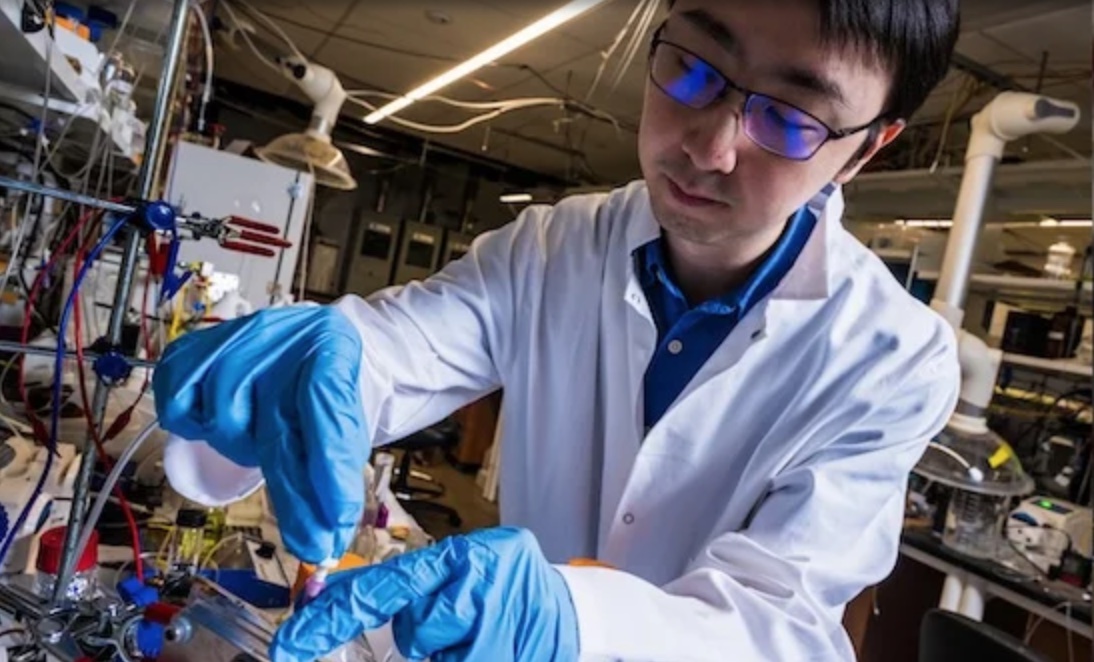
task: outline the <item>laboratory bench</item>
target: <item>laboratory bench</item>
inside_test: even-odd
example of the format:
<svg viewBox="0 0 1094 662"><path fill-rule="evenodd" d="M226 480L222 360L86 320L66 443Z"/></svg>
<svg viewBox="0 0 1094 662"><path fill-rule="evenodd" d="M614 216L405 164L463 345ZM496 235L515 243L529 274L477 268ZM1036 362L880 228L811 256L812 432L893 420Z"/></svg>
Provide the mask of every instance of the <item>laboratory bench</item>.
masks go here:
<svg viewBox="0 0 1094 662"><path fill-rule="evenodd" d="M938 536L926 528L906 527L902 537L898 561L892 574L880 584L867 590L857 601L858 610L852 622L844 621L855 642L860 662L917 662L919 627L924 615L938 606L947 576L954 576L965 582L975 583L985 597L982 621L1021 640L1028 636L1030 645L1050 659L1065 662L1091 659L1092 617L1090 594L1081 588L1017 572L990 560L972 558L944 546Z"/></svg>

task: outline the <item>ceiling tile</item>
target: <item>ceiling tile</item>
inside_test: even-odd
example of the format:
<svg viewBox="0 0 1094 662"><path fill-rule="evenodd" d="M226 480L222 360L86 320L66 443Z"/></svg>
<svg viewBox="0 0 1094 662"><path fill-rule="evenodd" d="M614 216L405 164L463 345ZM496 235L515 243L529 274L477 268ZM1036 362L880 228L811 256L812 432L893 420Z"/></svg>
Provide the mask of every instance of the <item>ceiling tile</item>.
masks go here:
<svg viewBox="0 0 1094 662"><path fill-rule="evenodd" d="M563 5L566 0L317 0L304 4L290 0L250 0L268 13L282 17L281 23L307 54L316 50L314 59L340 72L347 87L377 87L397 92L408 90ZM1031 88L1036 86L1041 52L1048 50L1048 71L1041 88L1044 93L1079 103L1086 115L1092 110L1089 83L1091 40L1089 4L1083 0L962 0L963 33L957 51ZM642 0L611 0L446 89L441 94L467 100L495 100L529 96L554 96L553 86L580 100L586 96L608 49ZM562 145L566 140L554 130L561 113L556 109L517 110L496 120L485 154L531 167L541 166L556 174L565 172L569 157L561 150L501 135L513 130L542 142ZM617 49L591 102L621 119L638 122L645 88L645 33L616 90L609 90L628 38ZM633 133L617 140L611 125L578 120L590 128L582 149L597 172L636 173ZM249 53L218 49L217 74L297 97L293 87L259 65ZM941 121L966 76L954 70L930 96L914 121ZM406 117L429 123L450 124L473 115L441 105L421 103L403 112ZM430 139L481 154L486 124L457 135L430 134ZM962 123L995 95L989 87L972 99L961 112ZM1059 156L1061 152L1043 140L1028 141L1029 154ZM1078 130L1053 138L1072 146L1090 142ZM443 26L426 18L429 11L442 11L449 22ZM963 126L950 137L956 146L966 139ZM533 67L546 81L540 80L522 65ZM662 19L663 2L652 24ZM140 7L164 4L147 0ZM128 0L103 0L125 5Z"/></svg>
<svg viewBox="0 0 1094 662"><path fill-rule="evenodd" d="M357 0L321 0L310 2L300 2L296 0L251 0L251 4L282 23L295 24L299 27L320 29L325 32L333 31L338 23L346 13L350 6L355 4Z"/></svg>
<svg viewBox="0 0 1094 662"><path fill-rule="evenodd" d="M966 31L975 31L1012 24L1020 24L1027 20L1063 9L1085 7L1089 18L1089 0L961 0L962 29Z"/></svg>
<svg viewBox="0 0 1094 662"><path fill-rule="evenodd" d="M558 31L582 42L587 46L599 48L607 48L621 28L625 25L640 0L608 0L602 4L595 7L559 27ZM564 0L480 0L481 3L519 19L522 25L530 24L565 4Z"/></svg>
<svg viewBox="0 0 1094 662"><path fill-rule="evenodd" d="M403 0L399 2L388 0L363 0L357 4L339 29L339 33L352 36L375 37L396 34L405 46L415 44L432 52L442 52L463 60L524 27L527 23L510 13L470 0L455 2L441 2L434 0ZM448 24L437 24L426 16L431 12L440 12L448 18Z"/></svg>
<svg viewBox="0 0 1094 662"><path fill-rule="evenodd" d="M1073 63L1083 61L1089 64L1092 44L1091 21L1091 10L1088 3L1083 6L1047 13L1018 22L981 31L1010 53L1011 58L1024 56L1034 63L1039 62L1043 52L1050 54L1048 60L1050 69L1056 61Z"/></svg>

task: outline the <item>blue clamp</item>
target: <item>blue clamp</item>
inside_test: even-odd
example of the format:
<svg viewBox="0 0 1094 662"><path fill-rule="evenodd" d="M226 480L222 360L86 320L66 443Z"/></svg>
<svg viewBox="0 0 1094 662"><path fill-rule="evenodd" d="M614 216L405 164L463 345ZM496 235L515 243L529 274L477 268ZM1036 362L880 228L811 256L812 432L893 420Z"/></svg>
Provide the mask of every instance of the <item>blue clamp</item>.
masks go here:
<svg viewBox="0 0 1094 662"><path fill-rule="evenodd" d="M144 584L142 580L136 577L132 576L123 580L118 584L117 589L119 596L127 603L142 609L158 601L159 597L158 591L153 587Z"/></svg>
<svg viewBox="0 0 1094 662"><path fill-rule="evenodd" d="M127 379L132 372L132 368L127 358L116 349L111 348L97 357L93 363L93 370L102 382L108 385L115 385Z"/></svg>
<svg viewBox="0 0 1094 662"><path fill-rule="evenodd" d="M176 233L176 211L170 204L164 201L155 201L141 204L137 209L135 214L146 230Z"/></svg>
<svg viewBox="0 0 1094 662"><path fill-rule="evenodd" d="M154 659L159 657L163 650L165 642L165 625L143 619L137 623L135 631L135 644L142 656L147 659Z"/></svg>
<svg viewBox="0 0 1094 662"><path fill-rule="evenodd" d="M189 270L183 271L179 276L174 272L175 266L178 262L179 240L176 233L173 232L169 248L167 261L168 267L164 276L161 291L160 306L169 301L180 291L183 286L192 276L193 272Z"/></svg>

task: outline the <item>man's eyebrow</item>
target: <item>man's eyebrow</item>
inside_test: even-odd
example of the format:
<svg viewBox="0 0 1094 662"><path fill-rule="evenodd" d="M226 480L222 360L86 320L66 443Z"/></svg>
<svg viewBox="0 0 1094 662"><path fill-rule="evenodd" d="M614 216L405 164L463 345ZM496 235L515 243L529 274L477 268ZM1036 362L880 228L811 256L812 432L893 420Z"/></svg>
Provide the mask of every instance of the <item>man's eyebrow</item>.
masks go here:
<svg viewBox="0 0 1094 662"><path fill-rule="evenodd" d="M847 98L842 89L836 82L815 71L795 66L789 66L776 69L775 76L783 82L797 88L820 95L843 106L848 105Z"/></svg>
<svg viewBox="0 0 1094 662"><path fill-rule="evenodd" d="M725 50L731 53L736 53L738 49L738 39L727 26L702 9L693 9L679 14L683 19L709 36Z"/></svg>
<svg viewBox="0 0 1094 662"><path fill-rule="evenodd" d="M778 79L789 85L818 95L842 105L847 106L847 96L837 83L813 70L795 66L779 68L774 74ZM734 32L726 25L702 9L693 9L681 13L680 17L709 36L723 49L732 54L739 52L739 41Z"/></svg>

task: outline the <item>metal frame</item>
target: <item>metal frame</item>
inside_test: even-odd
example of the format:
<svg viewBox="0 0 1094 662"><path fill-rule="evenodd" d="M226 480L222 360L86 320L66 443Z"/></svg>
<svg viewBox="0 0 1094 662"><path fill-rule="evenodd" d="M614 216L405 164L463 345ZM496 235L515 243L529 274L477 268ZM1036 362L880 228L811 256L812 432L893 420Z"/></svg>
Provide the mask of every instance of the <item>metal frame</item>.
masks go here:
<svg viewBox="0 0 1094 662"><path fill-rule="evenodd" d="M173 91L180 71L188 21L189 0L174 0L161 75L158 82L156 99L148 126L145 148L138 178L138 199L147 201L153 195L167 141ZM71 578L75 562L75 550L87 511L91 475L95 460L95 449L90 432L84 441L64 543L61 564L51 602L55 606L63 601L64 589ZM125 314L138 264L141 235L137 228L129 227L126 231L125 241L106 338L111 347L121 344ZM134 207L0 177L0 185L121 213L133 213ZM93 397L93 414L97 427L102 427L111 387L98 379ZM5 342L0 344L0 351L33 354L41 353L56 354L54 349ZM150 368L154 363L134 360L130 364ZM95 360L90 354L84 360Z"/></svg>

